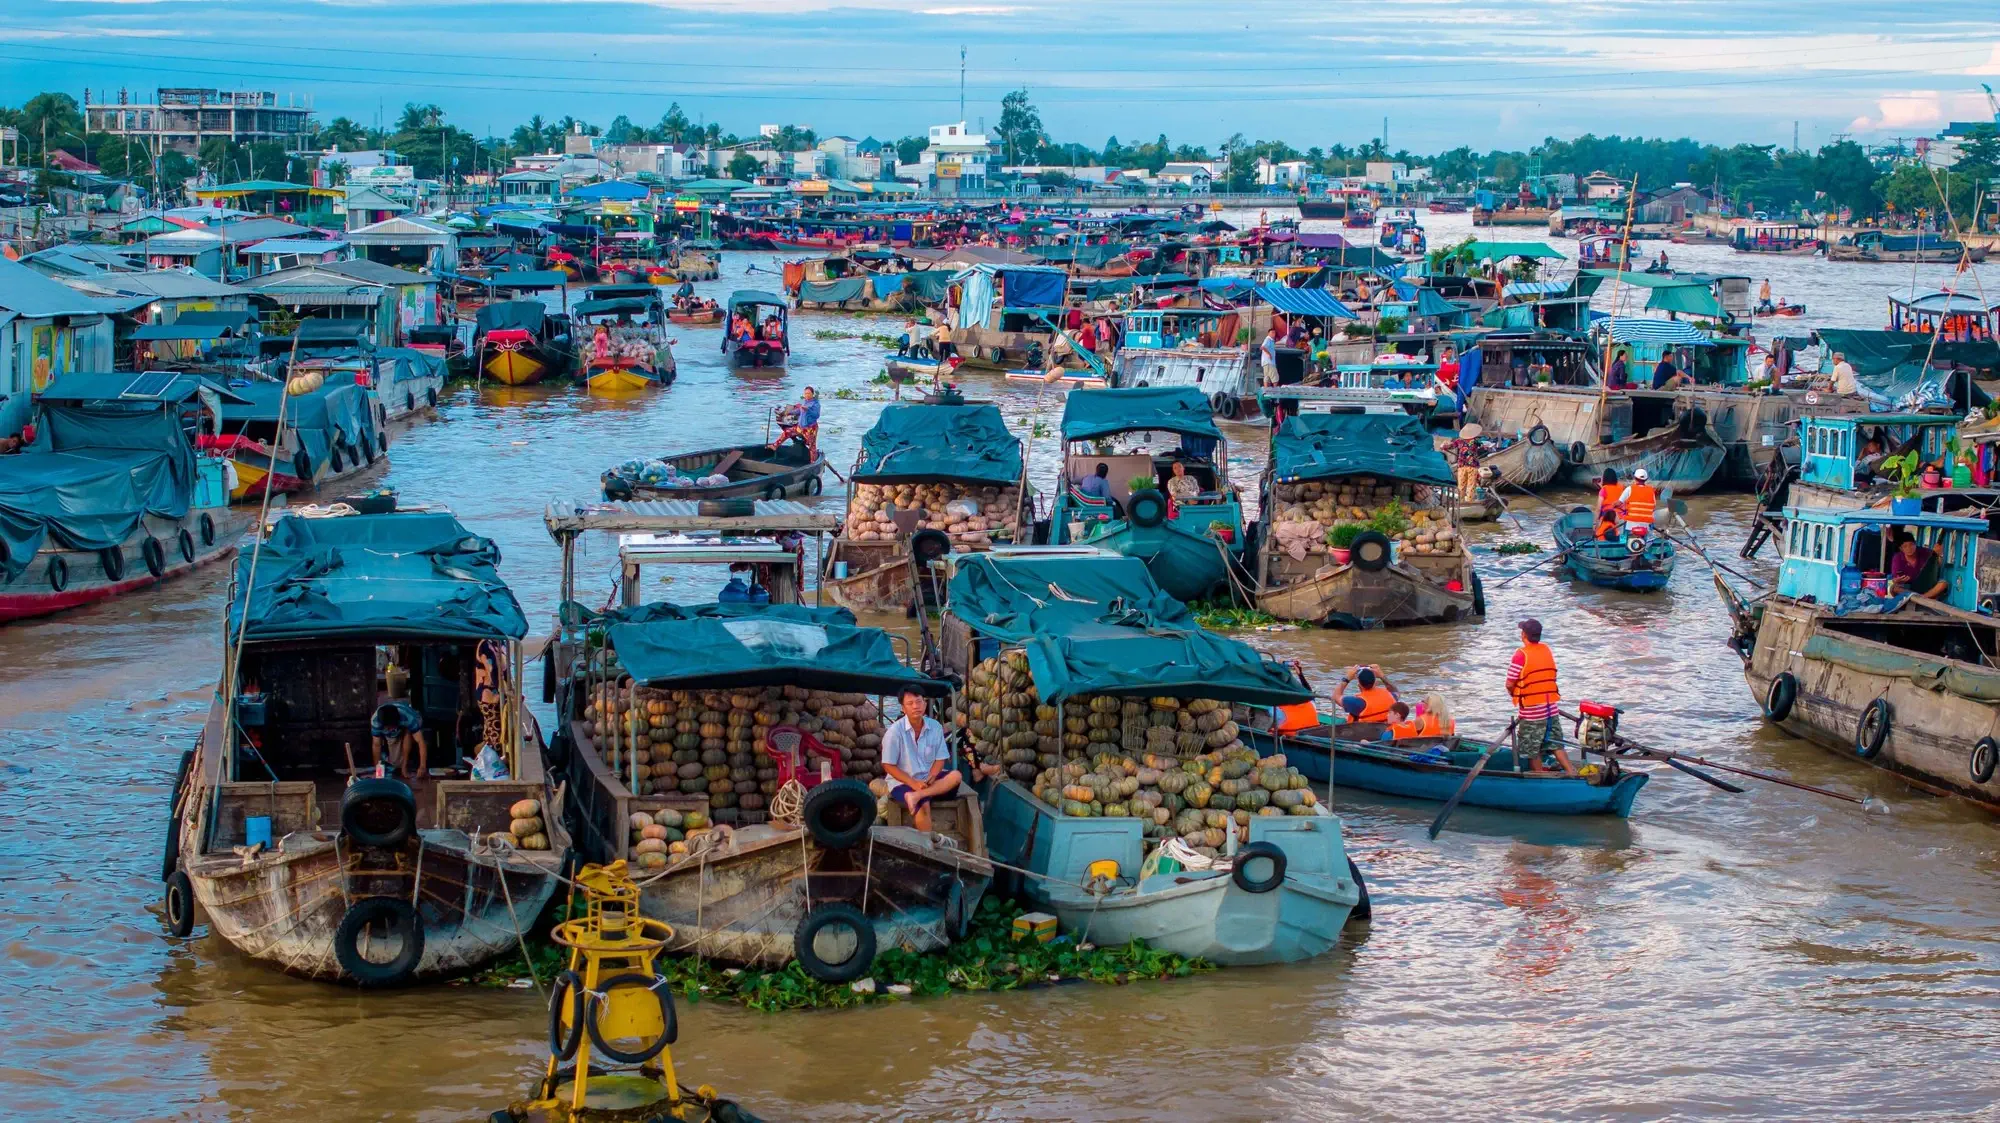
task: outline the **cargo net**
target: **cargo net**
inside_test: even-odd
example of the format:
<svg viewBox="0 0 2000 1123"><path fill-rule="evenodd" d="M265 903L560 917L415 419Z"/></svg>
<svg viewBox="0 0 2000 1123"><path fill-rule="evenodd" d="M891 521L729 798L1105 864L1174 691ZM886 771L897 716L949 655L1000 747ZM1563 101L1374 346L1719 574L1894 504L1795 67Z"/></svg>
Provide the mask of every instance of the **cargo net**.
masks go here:
<svg viewBox="0 0 2000 1123"><path fill-rule="evenodd" d="M872 484L856 482L852 495L844 534L853 541L895 541L899 533L892 516L895 511L920 510L923 514L917 529L933 529L948 535L957 550L989 549L995 542L1013 542L1019 537L1020 494L1017 486L961 484L945 481L929 483Z"/></svg>
<svg viewBox="0 0 2000 1123"><path fill-rule="evenodd" d="M1148 851L1175 837L1205 857L1218 857L1232 828L1243 838L1253 816L1315 815L1316 798L1307 781L1281 754L1261 758L1243 743L1229 705L1211 699L1141 698L1101 694L1072 697L1055 706L1040 704L1024 652L1014 650L974 665L965 692L967 705L955 718L982 764L997 765L1062 815L1140 818Z"/></svg>
<svg viewBox="0 0 2000 1123"><path fill-rule="evenodd" d="M1444 505L1446 491L1429 485L1379 480L1369 476L1275 484L1273 494L1278 506L1267 547L1275 554L1288 554L1296 561L1329 553L1329 539L1340 526L1353 525L1360 531L1374 531L1402 544L1403 551L1419 555L1452 555L1462 548Z"/></svg>

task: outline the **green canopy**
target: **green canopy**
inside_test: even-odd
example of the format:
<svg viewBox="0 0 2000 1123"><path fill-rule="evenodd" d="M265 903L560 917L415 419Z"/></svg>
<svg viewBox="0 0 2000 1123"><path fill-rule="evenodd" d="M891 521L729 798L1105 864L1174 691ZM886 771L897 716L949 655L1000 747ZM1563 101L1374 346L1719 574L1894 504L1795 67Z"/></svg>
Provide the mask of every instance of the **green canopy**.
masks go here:
<svg viewBox="0 0 2000 1123"><path fill-rule="evenodd" d="M1109 389L1076 389L1068 393L1060 431L1064 440L1084 440L1139 430L1155 430L1220 440L1208 400L1194 387L1162 387Z"/></svg>
<svg viewBox="0 0 2000 1123"><path fill-rule="evenodd" d="M1482 261L1491 260L1495 261L1509 257L1536 259L1564 260L1564 256L1557 250L1542 242L1505 242L1474 239L1468 248L1473 255L1473 259Z"/></svg>
<svg viewBox="0 0 2000 1123"><path fill-rule="evenodd" d="M812 617L814 610L797 611L801 606L729 606L718 613L693 612L680 619L656 618L643 622L614 623L606 632L607 642L636 682L646 685L720 688L790 685L812 689L890 694L910 685L933 697L949 693L950 685L906 667L897 657L886 631Z"/></svg>
<svg viewBox="0 0 2000 1123"><path fill-rule="evenodd" d="M1717 301L1709 288L1701 284L1654 288L1646 306L1649 309L1722 319L1727 318L1727 314Z"/></svg>
<svg viewBox="0 0 2000 1123"><path fill-rule="evenodd" d="M980 554L962 557L949 584L947 610L979 634L1023 647L1041 700L1049 705L1071 696L1094 693L1215 699L1255 705L1282 705L1310 700L1311 694L1287 668L1244 643L1211 633L1199 626L1183 604L1165 593L1153 580L1143 560L1120 556L1020 556L1004 558Z"/></svg>
<svg viewBox="0 0 2000 1123"><path fill-rule="evenodd" d="M45 544L72 551L94 551L118 546L143 527L146 515L165 520L182 519L190 509L195 477L193 453L170 403L154 400L143 411L130 404L64 404L51 400L39 403L40 426L34 443L18 454L0 457L0 576L17 580ZM60 382L75 385L84 376L66 375Z"/></svg>
<svg viewBox="0 0 2000 1123"><path fill-rule="evenodd" d="M874 426L863 436L861 458L852 478L874 482L918 481L948 479L1006 484L1019 482L1024 468L1021 442L1008 430L998 407L991 405L950 405L892 404L884 408Z"/></svg>
<svg viewBox="0 0 2000 1123"><path fill-rule="evenodd" d="M520 638L528 628L518 601L496 572L500 550L491 540L473 534L449 514L423 511L324 518L281 517L259 552L242 552L228 622L251 641L341 637L424 641Z"/></svg>
<svg viewBox="0 0 2000 1123"><path fill-rule="evenodd" d="M1275 479L1282 481L1322 479L1346 475L1363 474L1448 486L1455 483L1455 476L1421 419L1407 414L1304 414L1288 417L1273 438L1271 456Z"/></svg>
<svg viewBox="0 0 2000 1123"><path fill-rule="evenodd" d="M1933 346L1931 334L1895 331L1823 328L1817 331L1821 341L1833 352L1842 353L1859 375L1870 376L1886 373L1899 366L1912 363L1960 364L1986 370L2000 366L2000 346L1992 341L1938 342Z"/></svg>

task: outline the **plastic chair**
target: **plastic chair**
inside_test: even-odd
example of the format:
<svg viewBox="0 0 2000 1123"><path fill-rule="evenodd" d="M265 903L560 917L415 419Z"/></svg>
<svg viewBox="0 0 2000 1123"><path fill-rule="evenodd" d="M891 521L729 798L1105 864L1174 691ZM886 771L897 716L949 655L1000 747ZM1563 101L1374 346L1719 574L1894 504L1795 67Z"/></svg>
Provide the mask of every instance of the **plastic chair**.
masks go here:
<svg viewBox="0 0 2000 1123"><path fill-rule="evenodd" d="M842 778L844 774L843 762L837 749L827 746L808 732L793 726L776 726L767 735L763 751L776 762L778 773L777 782L779 787L794 779L808 790L823 780L819 766L806 767L810 757L816 757L829 763L826 779Z"/></svg>

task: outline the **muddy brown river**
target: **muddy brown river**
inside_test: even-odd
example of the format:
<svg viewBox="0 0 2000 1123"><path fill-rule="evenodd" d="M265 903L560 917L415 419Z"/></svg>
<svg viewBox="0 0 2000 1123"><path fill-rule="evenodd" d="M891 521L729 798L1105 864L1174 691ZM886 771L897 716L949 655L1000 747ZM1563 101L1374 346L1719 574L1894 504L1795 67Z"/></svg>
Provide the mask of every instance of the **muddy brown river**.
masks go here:
<svg viewBox="0 0 2000 1123"><path fill-rule="evenodd" d="M1473 531L1491 607L1487 624L1360 634L1307 630L1243 636L1325 680L1347 662L1381 663L1401 686L1447 691L1468 733L1505 726L1502 675L1518 617L1539 616L1560 661L1565 695L1625 705L1628 735L1890 803L1887 817L1770 784L1733 796L1668 770L1653 777L1628 822L1537 820L1465 808L1435 844L1423 837L1436 806L1342 791L1334 802L1374 893L1375 916L1318 961L1158 983L910 1001L847 1012L764 1016L710 1003L683 1006L678 1069L773 1119L1899 1119L1995 1119L2000 1090L2000 833L1988 816L1911 792L1864 767L1765 727L1745 689L1707 569L1685 553L1670 589L1647 597L1573 588L1492 547L1520 539L1546 546L1552 509L1524 498L1512 520ZM174 763L196 735L217 670L225 571L219 567L145 595L5 630L0 692L0 1017L10 1027L0 1061L5 1119L482 1120L531 1082L542 1062L543 1011L534 991L449 987L370 995L273 974L211 939L168 940L158 914L158 869ZM821 440L843 473L879 406L877 345L853 337L895 322L801 314L794 366L775 378L724 372L713 328L680 331L680 382L638 402L604 402L567 390L454 392L435 421L399 434L385 479L408 497L442 501L504 548L504 571L540 630L557 600L558 554L539 521L548 498L595 496L599 471L617 459L761 437L767 412L811 383L828 395ZM1773 259L1779 293L1857 327L1881 323L1884 292L1908 283L1910 270ZM973 378L1033 442L1037 480L1050 478L1060 394ZM1747 526L1748 496L1696 497L1689 521L1700 540L1731 560ZM775 288L770 259L731 253L717 295L746 282ZM1231 474L1253 487L1264 430L1232 431ZM1677 264L1763 275L1725 250L1671 248ZM603 596L613 552L600 540L585 554L583 588ZM712 596L713 574L690 573L651 596ZM1465 218L1429 217L1436 242Z"/></svg>

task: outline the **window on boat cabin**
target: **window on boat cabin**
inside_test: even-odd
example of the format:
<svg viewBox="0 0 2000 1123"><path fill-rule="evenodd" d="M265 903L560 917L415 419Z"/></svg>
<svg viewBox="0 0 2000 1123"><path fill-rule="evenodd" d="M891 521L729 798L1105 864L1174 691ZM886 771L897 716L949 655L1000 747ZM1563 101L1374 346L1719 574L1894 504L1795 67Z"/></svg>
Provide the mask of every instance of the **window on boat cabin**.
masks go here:
<svg viewBox="0 0 2000 1123"><path fill-rule="evenodd" d="M1812 545L1811 556L1816 560L1824 560L1825 554L1824 527L1815 523L1812 528Z"/></svg>

